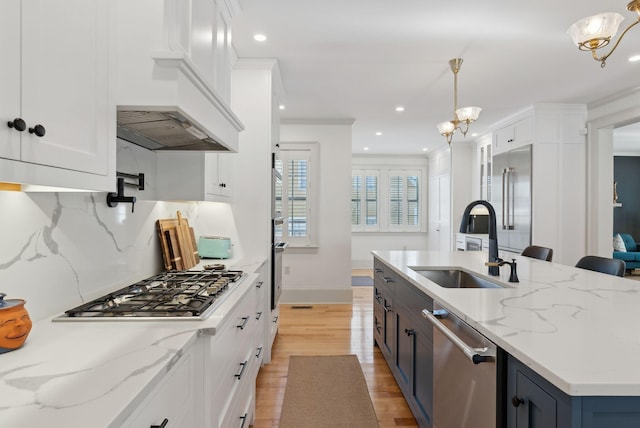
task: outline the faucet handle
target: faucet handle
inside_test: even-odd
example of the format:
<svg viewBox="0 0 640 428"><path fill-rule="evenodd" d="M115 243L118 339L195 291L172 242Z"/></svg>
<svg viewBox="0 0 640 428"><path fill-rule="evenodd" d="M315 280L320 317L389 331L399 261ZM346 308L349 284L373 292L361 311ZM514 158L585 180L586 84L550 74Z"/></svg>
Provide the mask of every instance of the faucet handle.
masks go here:
<svg viewBox="0 0 640 428"><path fill-rule="evenodd" d="M501 266L500 262L496 261L494 262L485 262L485 266L493 267L497 267Z"/></svg>

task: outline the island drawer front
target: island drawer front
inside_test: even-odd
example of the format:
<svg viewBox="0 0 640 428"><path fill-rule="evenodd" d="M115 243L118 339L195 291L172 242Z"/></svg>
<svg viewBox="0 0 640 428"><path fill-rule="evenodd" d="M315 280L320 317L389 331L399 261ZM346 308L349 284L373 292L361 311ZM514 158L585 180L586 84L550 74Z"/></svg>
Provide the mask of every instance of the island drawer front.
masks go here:
<svg viewBox="0 0 640 428"><path fill-rule="evenodd" d="M401 282L396 289L395 299L396 303L402 305L408 312L413 320L417 320L416 324L431 338L432 332L431 325L422 318L421 314L423 309L433 310L433 301L430 297L418 290L412 285L406 282Z"/></svg>
<svg viewBox="0 0 640 428"><path fill-rule="evenodd" d="M374 284L379 286L385 289L389 292L393 294L396 284L401 281L400 276L394 271L383 263L374 258Z"/></svg>

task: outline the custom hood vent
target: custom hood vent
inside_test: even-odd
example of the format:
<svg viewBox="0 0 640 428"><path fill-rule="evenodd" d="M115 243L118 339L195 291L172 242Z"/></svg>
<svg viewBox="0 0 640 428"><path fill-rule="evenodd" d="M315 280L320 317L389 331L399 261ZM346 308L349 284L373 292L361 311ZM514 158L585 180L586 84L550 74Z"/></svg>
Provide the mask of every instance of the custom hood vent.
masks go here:
<svg viewBox="0 0 640 428"><path fill-rule="evenodd" d="M214 151L230 151L230 149L213 138L191 120L177 110L167 111L145 111L117 110L117 137L150 150Z"/></svg>

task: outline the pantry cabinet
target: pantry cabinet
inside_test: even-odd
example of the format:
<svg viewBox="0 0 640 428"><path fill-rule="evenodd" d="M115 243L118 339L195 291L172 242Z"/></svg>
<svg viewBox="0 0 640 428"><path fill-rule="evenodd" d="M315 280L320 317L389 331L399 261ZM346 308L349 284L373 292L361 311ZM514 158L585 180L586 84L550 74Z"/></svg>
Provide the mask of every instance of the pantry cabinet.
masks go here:
<svg viewBox="0 0 640 428"><path fill-rule="evenodd" d="M4 123L0 128L0 181L97 190L115 190L115 105L110 94L110 80L114 76L112 64L113 35L112 16L113 8L110 2L62 0L55 2L41 0L3 1L0 7L0 40L4 59L0 74L3 84L0 110Z"/></svg>

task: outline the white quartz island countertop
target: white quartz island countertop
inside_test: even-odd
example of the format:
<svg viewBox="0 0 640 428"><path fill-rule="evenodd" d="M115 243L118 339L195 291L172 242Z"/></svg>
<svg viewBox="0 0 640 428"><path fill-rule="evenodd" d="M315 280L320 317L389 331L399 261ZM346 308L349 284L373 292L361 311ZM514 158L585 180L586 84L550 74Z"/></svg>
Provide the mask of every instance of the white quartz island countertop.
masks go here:
<svg viewBox="0 0 640 428"><path fill-rule="evenodd" d="M498 278L487 275L487 252L374 251L373 255L382 260L404 278L476 329L503 349L527 365L567 394L573 396L640 396L640 281L613 276L516 255L519 283L509 283L509 265L502 266ZM477 273L505 284L505 288L487 289L451 289L440 287L414 271L415 267L426 268L453 267Z"/></svg>
<svg viewBox="0 0 640 428"><path fill-rule="evenodd" d="M242 270L247 274L229 293L206 320L154 321L83 321L53 322L49 319L36 322L23 348L0 354L0 426L15 428L43 426L58 427L119 427L163 376L179 359L185 348L195 341L202 330L211 335L226 321L226 316L236 307L240 297L255 281L260 263L232 264L230 268Z"/></svg>

